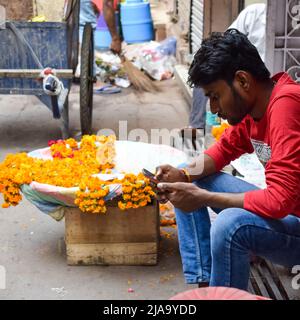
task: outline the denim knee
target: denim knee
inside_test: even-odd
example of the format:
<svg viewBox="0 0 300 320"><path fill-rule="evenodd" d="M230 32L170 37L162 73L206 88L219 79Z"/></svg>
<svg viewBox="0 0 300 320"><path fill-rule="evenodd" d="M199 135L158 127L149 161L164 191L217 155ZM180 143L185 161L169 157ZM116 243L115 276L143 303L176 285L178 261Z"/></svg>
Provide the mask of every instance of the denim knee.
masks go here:
<svg viewBox="0 0 300 320"><path fill-rule="evenodd" d="M216 253L222 251L226 248L230 248L231 243L238 232L243 226L245 221L245 213L243 209L234 208L230 208L222 211L218 216L212 225L211 230L211 247L212 253Z"/></svg>
<svg viewBox="0 0 300 320"><path fill-rule="evenodd" d="M211 243L212 265L211 286L218 286L233 287L245 290L247 289L249 274L249 263L248 265L249 256L248 249L244 247L248 242L249 221L250 213L242 209L233 208L222 211L212 225L211 232Z"/></svg>

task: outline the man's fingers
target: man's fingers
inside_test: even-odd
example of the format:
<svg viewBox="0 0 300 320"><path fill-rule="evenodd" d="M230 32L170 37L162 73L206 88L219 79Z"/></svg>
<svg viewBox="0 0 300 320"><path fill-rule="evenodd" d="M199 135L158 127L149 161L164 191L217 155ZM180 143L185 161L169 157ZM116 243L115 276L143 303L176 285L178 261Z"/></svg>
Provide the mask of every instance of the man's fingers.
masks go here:
<svg viewBox="0 0 300 320"><path fill-rule="evenodd" d="M160 199L158 200L160 204L165 204L169 202L169 199Z"/></svg>
<svg viewBox="0 0 300 320"><path fill-rule="evenodd" d="M165 192L169 191L171 187L169 186L173 184L167 183L159 183L157 186L157 187L160 191Z"/></svg>
<svg viewBox="0 0 300 320"><path fill-rule="evenodd" d="M167 173L169 169L169 165L163 165L156 168L156 173L155 175L158 180L162 180L166 177L163 176Z"/></svg>
<svg viewBox="0 0 300 320"><path fill-rule="evenodd" d="M169 200L166 195L166 194L158 192L157 191L156 197L158 201L162 204L164 204L168 202Z"/></svg>
<svg viewBox="0 0 300 320"><path fill-rule="evenodd" d="M159 168L156 168L156 174L155 175L157 179L160 179L162 177L163 173L163 171L161 167L157 167Z"/></svg>
<svg viewBox="0 0 300 320"><path fill-rule="evenodd" d="M157 186L159 190L163 191L164 192L172 192L180 190L182 190L183 184L184 183L159 183Z"/></svg>

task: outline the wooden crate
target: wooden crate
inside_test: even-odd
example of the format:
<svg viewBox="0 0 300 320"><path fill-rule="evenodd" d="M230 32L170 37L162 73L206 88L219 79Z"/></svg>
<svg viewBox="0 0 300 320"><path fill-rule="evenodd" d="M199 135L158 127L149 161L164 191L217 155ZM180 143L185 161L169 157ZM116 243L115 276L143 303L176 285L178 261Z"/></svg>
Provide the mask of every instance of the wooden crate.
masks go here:
<svg viewBox="0 0 300 320"><path fill-rule="evenodd" d="M67 261L68 265L156 265L158 261L159 221L159 213L158 204L156 203L143 208L122 211L117 207L108 207L108 212L104 215L98 215L83 213L77 208L66 209L65 218L65 236L67 255Z"/></svg>

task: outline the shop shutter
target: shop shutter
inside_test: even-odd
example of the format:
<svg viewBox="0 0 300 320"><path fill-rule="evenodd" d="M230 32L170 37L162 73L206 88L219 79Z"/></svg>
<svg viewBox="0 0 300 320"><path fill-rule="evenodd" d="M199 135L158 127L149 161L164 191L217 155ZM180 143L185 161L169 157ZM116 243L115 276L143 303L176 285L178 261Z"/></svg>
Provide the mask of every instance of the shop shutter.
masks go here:
<svg viewBox="0 0 300 320"><path fill-rule="evenodd" d="M203 37L203 32L204 10L204 5L203 0L192 0L191 3L191 19L190 24L191 22L190 33L190 49L191 53L194 53L200 48Z"/></svg>

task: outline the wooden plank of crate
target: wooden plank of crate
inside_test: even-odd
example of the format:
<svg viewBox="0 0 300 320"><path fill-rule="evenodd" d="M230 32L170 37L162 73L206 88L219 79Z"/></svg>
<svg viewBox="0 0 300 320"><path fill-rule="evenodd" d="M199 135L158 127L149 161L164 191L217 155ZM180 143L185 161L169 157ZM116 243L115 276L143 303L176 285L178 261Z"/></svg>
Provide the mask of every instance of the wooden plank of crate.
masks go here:
<svg viewBox="0 0 300 320"><path fill-rule="evenodd" d="M0 77L9 78L40 78L40 75L43 70L35 69L0 69ZM58 69L60 70L55 70L56 76L60 78L67 79L72 79L73 77L73 70L71 69Z"/></svg>
<svg viewBox="0 0 300 320"><path fill-rule="evenodd" d="M292 275L289 269L285 267L277 265L275 265L269 261L266 260L266 263L273 274L277 274L276 275L279 281L278 286L283 289L280 289L285 291L287 296L287 299L292 300L300 300L300 290L295 290L292 286L292 279L294 275Z"/></svg>
<svg viewBox="0 0 300 320"><path fill-rule="evenodd" d="M262 296L262 294L258 285L256 281L255 277L252 272L252 268L254 267L251 267L250 272L250 277L248 287L249 285L249 291L254 294L257 295Z"/></svg>
<svg viewBox="0 0 300 320"><path fill-rule="evenodd" d="M108 207L107 213L103 215L99 215L83 213L77 208L71 208L66 210L65 219L66 231L65 235L67 244L85 244L108 243L131 243L158 242L159 228L159 214L156 202L154 205L151 205L141 208L122 211L117 207Z"/></svg>
<svg viewBox="0 0 300 320"><path fill-rule="evenodd" d="M67 253L67 264L72 265L157 265L158 255L159 233L159 217L158 204L155 200L151 205L141 208L122 211L112 203L107 207L107 213L102 215L89 214L81 212L78 208L67 208L65 214L65 237Z"/></svg>
<svg viewBox="0 0 300 320"><path fill-rule="evenodd" d="M158 244L155 242L151 243L118 243L84 244L67 244L67 261L68 265L153 265L157 264L158 248Z"/></svg>
<svg viewBox="0 0 300 320"><path fill-rule="evenodd" d="M256 294L269 298L270 298L269 294L265 286L264 282L263 282L259 273L257 269L257 265L255 264L254 263L251 267L251 276L252 284L254 288L257 293Z"/></svg>
<svg viewBox="0 0 300 320"><path fill-rule="evenodd" d="M257 264L257 268L260 275L263 280L265 280L264 283L269 293L271 298L277 300L286 300L289 298L288 297L284 290L282 292L278 286L279 279L278 279L277 275L272 272L268 267L269 266L263 260L261 263Z"/></svg>
<svg viewBox="0 0 300 320"><path fill-rule="evenodd" d="M250 277L250 279L248 285L248 292L250 292L252 294L257 294L254 288L252 282Z"/></svg>

